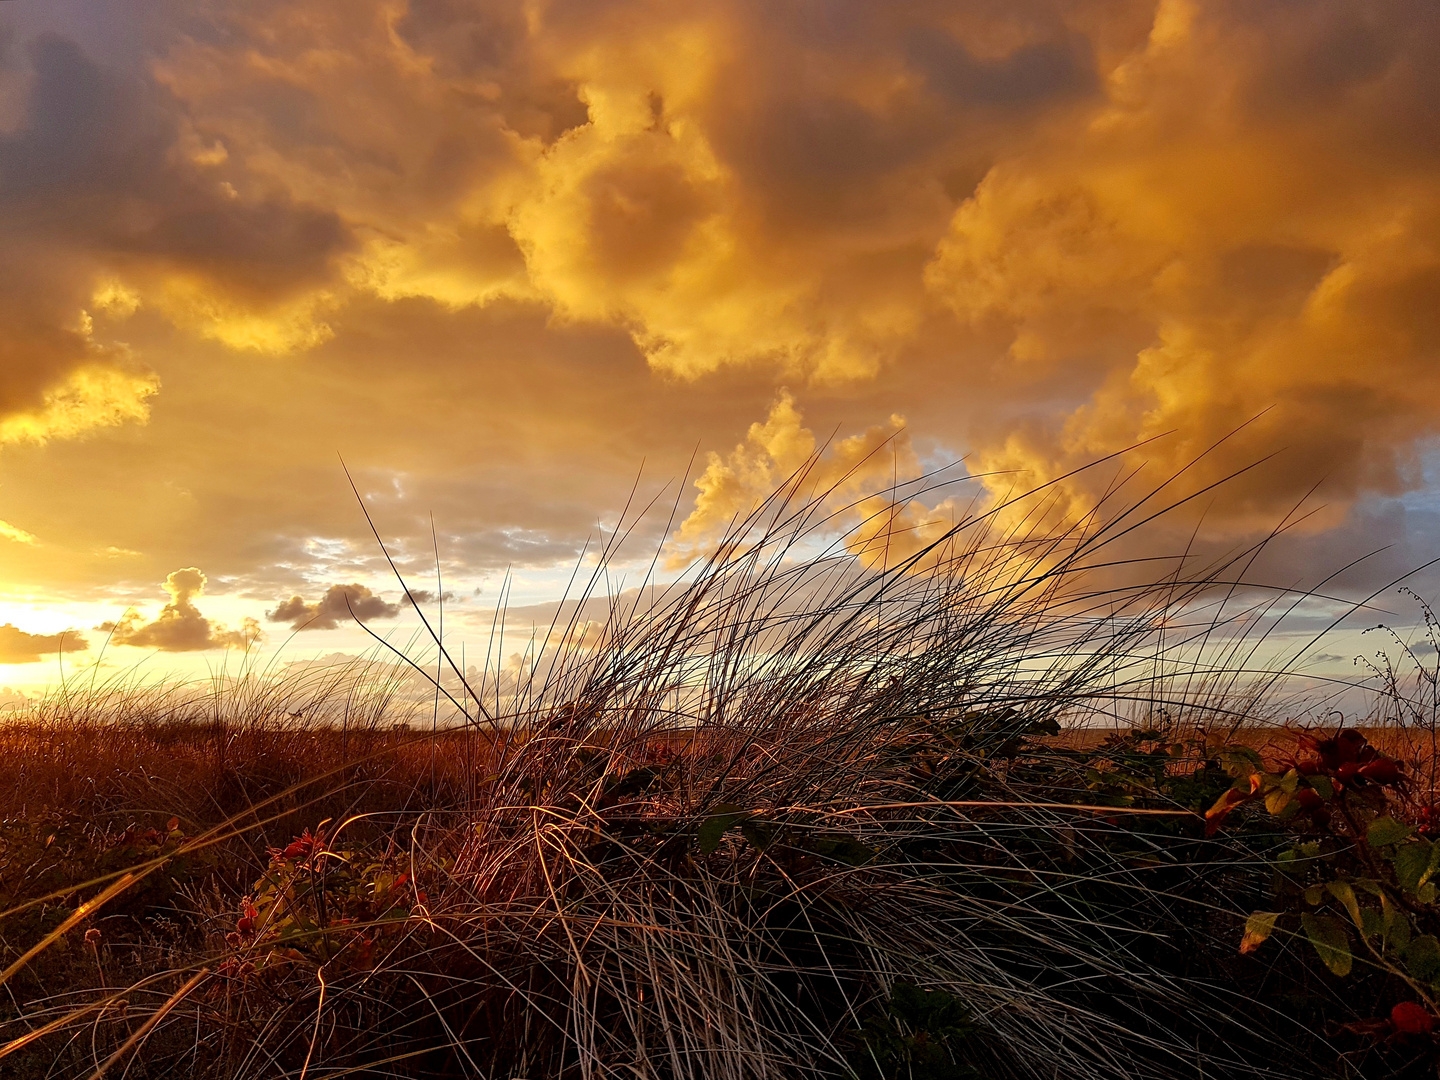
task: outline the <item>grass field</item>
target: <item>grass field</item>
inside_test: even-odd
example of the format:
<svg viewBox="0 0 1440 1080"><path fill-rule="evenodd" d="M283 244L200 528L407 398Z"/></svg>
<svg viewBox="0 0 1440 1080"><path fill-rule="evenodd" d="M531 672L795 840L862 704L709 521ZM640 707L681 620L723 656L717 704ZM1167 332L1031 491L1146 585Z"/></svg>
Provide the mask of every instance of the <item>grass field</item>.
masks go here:
<svg viewBox="0 0 1440 1080"><path fill-rule="evenodd" d="M982 519L887 567L862 570L844 550L799 561L790 556L819 511L780 499L741 524L702 569L682 582L612 598L600 631L556 624L519 674L466 683L455 666L428 701L408 692L420 670L400 660L194 687L71 687L0 727L1 1077L280 1077L1054 1077L1431 1076L1437 1071L1433 1019L1440 982L1439 846L1432 841L1435 712L1425 671L1377 684L1364 731L1307 730L1303 706L1245 670L1245 651L1210 603L1204 626L1186 622L1197 603L1227 589L1225 566L1146 585L1095 572L1126 512L1052 535L1001 533ZM581 598L605 599L598 571Z"/></svg>

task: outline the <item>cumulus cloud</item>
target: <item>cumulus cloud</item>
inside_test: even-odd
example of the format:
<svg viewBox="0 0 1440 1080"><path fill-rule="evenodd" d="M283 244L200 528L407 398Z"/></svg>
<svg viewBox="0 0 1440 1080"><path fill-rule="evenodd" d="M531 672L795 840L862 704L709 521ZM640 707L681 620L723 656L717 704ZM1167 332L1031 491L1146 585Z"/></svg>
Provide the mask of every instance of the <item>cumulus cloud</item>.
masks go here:
<svg viewBox="0 0 1440 1080"><path fill-rule="evenodd" d="M751 424L745 440L724 457L711 451L704 471L695 483L698 493L693 511L683 521L673 537L671 564L678 565L709 549L715 540L753 512L772 494L782 491L800 503L814 497L841 508L895 478L908 479L918 473L918 462L904 431L904 420L900 416L821 449L813 432L807 428L791 394L783 393L774 403L765 422Z"/></svg>
<svg viewBox="0 0 1440 1080"><path fill-rule="evenodd" d="M87 639L74 631L52 634L34 634L22 630L12 624L7 623L0 626L0 664L23 664L41 661L43 657L63 652L79 652L90 648Z"/></svg>
<svg viewBox="0 0 1440 1080"><path fill-rule="evenodd" d="M373 4L315 0L228 9L225 37L175 48L161 66L163 84L184 103L195 147L266 180L298 203L332 206L361 241L345 257L344 287L388 297L426 296L448 306L539 299L561 316L623 327L656 370L692 379L734 365L760 365L786 380L869 380L898 363L944 366L937 307L998 351L977 391L997 407L965 433L982 470L1045 482L1085 461L1176 428L1183 434L1147 454L1156 469L1175 471L1222 435L1262 414L1242 447L1193 472L1198 484L1283 446L1284 462L1233 489L1231 516L1266 515L1324 474L1338 499L1414 486L1413 447L1440 426L1433 386L1440 172L1429 131L1439 37L1414 0L1326 0L1299 14L1277 6L1171 0L997 8L844 4L822 28L785 9L724 2L697 9L558 3L527 16L512 2Z"/></svg>
<svg viewBox="0 0 1440 1080"><path fill-rule="evenodd" d="M287 193L238 188L222 173L223 147L199 145L185 121L182 106L146 73L103 66L65 37L43 32L22 47L13 44L0 64L18 72L26 89L15 121L0 131L0 308L7 330L0 348L0 444L76 437L104 427L146 422L161 381L151 364L114 337L118 324L142 307L153 307L180 325L238 348L277 351L316 344L329 333L321 317L328 296L320 270L346 243L345 230L332 213L299 205Z"/></svg>
<svg viewBox="0 0 1440 1080"><path fill-rule="evenodd" d="M419 588L410 588L405 591L406 601L402 604L397 604L396 608L408 608L412 602L421 605L434 603L438 600L447 604L457 601L457 594L449 590L438 593L434 590Z"/></svg>
<svg viewBox="0 0 1440 1080"><path fill-rule="evenodd" d="M361 584L337 584L329 587L317 601L308 604L299 594L292 596L266 615L272 621L290 623L292 630L328 630L356 620L363 622L378 618L394 618L399 612L399 606L386 601Z"/></svg>
<svg viewBox="0 0 1440 1080"><path fill-rule="evenodd" d="M1249 535L1269 527L1321 478L1328 509L1303 527L1379 527L1364 506L1426 485L1424 459L1440 429L1440 29L1424 0L1318 0L1301 6L1245 0L1027 0L1006 4L867 3L662 5L643 0L258 0L151 5L143 34L82 36L105 18L81 0L0 7L19 30L0 60L0 402L7 515L46 539L6 550L33 580L115 576L65 551L143 550L147 574L221 560L267 596L289 596L306 576L309 538L349 536L354 516L331 463L335 448L365 447L361 484L416 558L431 551L427 510L435 508L459 570L569 559L645 455L670 475L696 444L710 451L674 550L697 552L837 432L867 431L853 449L826 449L818 473L834 478L907 423L854 484L887 485L896 456L968 456L995 496L1050 481L1101 455L1122 453L1115 469L1076 474L1053 492L1072 520L1090 511L1117 473L1183 474L1177 497L1273 454L1204 503L1211 528ZM924 540L963 506L876 505L859 550ZM357 542L340 551L324 580L350 582L374 572ZM54 496L85 484L85 513ZM78 438L105 430L107 454Z"/></svg>
<svg viewBox="0 0 1440 1080"><path fill-rule="evenodd" d="M976 465L1007 474L1003 483L1047 481L1095 458L1172 431L1139 453L1160 476L1178 472L1215 441L1249 423L1235 450L1212 455L1191 471L1191 487L1211 483L1247 460L1281 450L1269 467L1227 487L1217 516L1254 528L1320 480L1340 504L1362 493L1392 494L1420 484L1415 451L1440 425L1435 406L1440 337L1440 144L1426 131L1440 103L1433 72L1440 36L1413 4L1321 3L1300 12L1279 6L1161 0L1145 39L1105 71L1104 97L1081 124L996 163L954 216L925 273L929 289L969 325L990 327L1008 338L1005 394L1069 384L1078 406L982 435ZM1078 512L1092 505L1098 489L1076 492Z"/></svg>
<svg viewBox="0 0 1440 1080"><path fill-rule="evenodd" d="M622 326L657 370L688 377L758 361L802 377L841 379L874 374L922 318L920 269L951 205L935 174L976 170L975 134L952 123L978 107L988 123L1084 85L1084 42L1022 49L1019 60L976 58L953 39L949 55L920 49L916 72L904 77L907 51L933 27L933 17L889 18L851 3L807 66L793 63L806 31L789 16L737 4L713 4L702 13L632 5L551 4L542 16L512 2L367 4L314 0L302 6L270 2L224 9L224 36L174 49L159 68L164 84L183 101L200 145L226 147L228 169L242 166L305 201L334 206L362 240L345 262L344 286L392 299L420 295L454 308L508 298L543 301L564 317ZM867 71L865 57L881 41L891 50L882 71ZM860 83L901 75L890 90ZM1061 74L1045 70L1052 52Z"/></svg>
<svg viewBox="0 0 1440 1080"><path fill-rule="evenodd" d="M204 617L194 602L194 598L203 594L208 579L198 568L190 567L170 572L163 586L171 598L154 621L147 622L135 611L128 612L120 621L103 623L96 629L110 634L114 644L153 648L163 652L187 652L218 648L248 648L264 637L256 619L245 617L239 630L230 630Z"/></svg>
<svg viewBox="0 0 1440 1080"><path fill-rule="evenodd" d="M0 687L0 710L13 709L22 709L33 703L34 699L22 691L17 691L10 687Z"/></svg>

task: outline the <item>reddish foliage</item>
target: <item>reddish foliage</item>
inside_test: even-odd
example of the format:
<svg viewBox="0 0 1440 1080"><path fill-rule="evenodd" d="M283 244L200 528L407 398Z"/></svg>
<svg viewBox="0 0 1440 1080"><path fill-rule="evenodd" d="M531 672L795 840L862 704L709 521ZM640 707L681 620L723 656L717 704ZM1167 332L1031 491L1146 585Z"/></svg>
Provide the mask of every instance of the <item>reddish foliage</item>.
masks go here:
<svg viewBox="0 0 1440 1080"><path fill-rule="evenodd" d="M1332 737L1320 738L1311 733L1303 733L1297 738L1298 747L1291 764L1302 777L1326 776L1344 783L1370 782L1384 787L1400 783L1404 776L1400 763L1376 749L1361 731L1344 728Z"/></svg>
<svg viewBox="0 0 1440 1080"><path fill-rule="evenodd" d="M1434 1017L1422 1004L1406 1001L1397 1004L1391 1009L1390 1020L1396 1033L1403 1035L1430 1035L1434 1029Z"/></svg>
<svg viewBox="0 0 1440 1080"><path fill-rule="evenodd" d="M242 912L236 923L236 933L242 937L247 937L253 934L255 930L255 923L259 916L258 911L252 901L245 899L242 904Z"/></svg>
<svg viewBox="0 0 1440 1080"><path fill-rule="evenodd" d="M319 830L313 833L307 828L281 851L271 850L271 854L279 854L282 859L304 862L309 860L324 847L324 832Z"/></svg>

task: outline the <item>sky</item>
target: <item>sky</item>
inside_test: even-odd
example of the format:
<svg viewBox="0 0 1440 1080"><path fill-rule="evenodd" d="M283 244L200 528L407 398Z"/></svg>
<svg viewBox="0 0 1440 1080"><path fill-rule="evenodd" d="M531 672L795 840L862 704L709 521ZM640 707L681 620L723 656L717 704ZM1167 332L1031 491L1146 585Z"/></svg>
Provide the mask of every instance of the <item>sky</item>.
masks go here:
<svg viewBox="0 0 1440 1080"><path fill-rule="evenodd" d="M1264 572L1308 584L1367 554L1332 587L1359 596L1440 555L1440 22L1431 0L771 0L7 0L0 4L0 686L24 693L90 663L188 675L223 668L247 647L303 655L363 649L352 609L380 634L409 632L403 594L371 534L367 510L417 598L445 592L453 633L486 627L507 573L516 605L552 599L580 554L613 527L631 495L661 506L636 535L676 566L813 454L850 498L954 461L973 478L967 492L900 501L893 511L916 528L1048 483L1062 512L1083 518L1118 482L1195 497L1144 542L1232 551L1290 521Z"/></svg>

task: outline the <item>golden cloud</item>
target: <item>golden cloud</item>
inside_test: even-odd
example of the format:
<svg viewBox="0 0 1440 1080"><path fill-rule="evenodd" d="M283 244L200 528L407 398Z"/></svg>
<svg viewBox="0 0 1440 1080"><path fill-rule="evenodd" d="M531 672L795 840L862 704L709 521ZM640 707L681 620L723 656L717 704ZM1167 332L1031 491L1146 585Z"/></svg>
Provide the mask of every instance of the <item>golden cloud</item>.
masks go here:
<svg viewBox="0 0 1440 1080"><path fill-rule="evenodd" d="M606 643L608 637L606 622L596 619L579 619L568 625L555 627L548 632L545 639L546 648L564 653L570 650L592 650L600 648Z"/></svg>
<svg viewBox="0 0 1440 1080"><path fill-rule="evenodd" d="M110 634L112 642L118 645L153 648L163 652L187 652L218 648L246 649L263 639L264 635L255 619L246 617L239 630L229 630L204 617L193 600L203 593L207 582L206 576L196 566L170 572L164 583L164 588L171 598L154 621L146 622L134 611L127 612L119 621L103 623L96 629Z"/></svg>
<svg viewBox="0 0 1440 1080"><path fill-rule="evenodd" d="M74 438L98 428L116 426L129 422L145 423L149 415L149 399L159 391L159 380L152 372L97 363L83 366L72 371L57 385L44 391L37 407L0 417L0 444L26 441L42 443L54 438Z"/></svg>
<svg viewBox="0 0 1440 1080"><path fill-rule="evenodd" d="M330 586L317 601L308 604L298 594L281 603L266 615L271 621L288 622L293 630L328 630L353 621L367 621L377 618L394 618L399 612L399 606L386 601L365 586L357 584L338 584Z"/></svg>
<svg viewBox="0 0 1440 1080"><path fill-rule="evenodd" d="M68 575L64 551L144 550L147 574L222 560L269 597L300 590L306 539L351 535L332 453L364 454L376 503L421 554L431 549L420 499L453 522L457 564L490 567L568 558L643 455L683 460L692 446L734 448L709 456L672 551L693 554L805 464L851 499L961 452L995 498L1070 475L1046 503L1073 521L1091 512L1116 475L1175 476L1178 498L1273 454L1205 504L1211 523L1239 533L1266 528L1323 478L1331 525L1352 505L1424 486L1422 459L1440 428L1440 33L1423 0L1317 0L1300 8L1238 0L1031 0L1005 5L837 2L825 14L784 5L492 0L253 0L202 6L168 21L129 66L37 32L15 50L26 70L0 138L0 439L5 451L6 514L44 535L46 545L11 545L26 573ZM969 506L868 503L855 551L887 558L930 537ZM83 483L98 511L80 517L53 495ZM325 580L367 580L359 545ZM106 443L110 458L76 437L148 424ZM828 447L815 430L865 433ZM174 408L150 412L162 382ZM1112 469L1073 471L1114 453ZM1357 511L1357 529L1391 518Z"/></svg>
<svg viewBox="0 0 1440 1080"><path fill-rule="evenodd" d="M426 295L448 306L542 299L560 316L623 327L655 369L692 379L731 365L763 365L787 380L867 379L908 353L912 363L943 363L933 328L937 301L971 330L1009 338L985 393L1011 413L1034 396L1071 396L1074 406L1018 427L970 432L980 469L1044 483L1081 463L1176 428L1184 434L1147 454L1155 469L1175 471L1224 434L1278 405L1252 429L1243 453L1257 456L1290 443L1294 464L1235 496L1234 514L1266 513L1325 473L1336 495L1404 489L1409 440L1435 428L1426 305L1435 300L1438 174L1430 160L1367 134L1366 125L1389 108L1415 115L1428 89L1412 72L1429 43L1399 34L1414 6L1396 2L1367 17L1344 0L1322 3L1298 23L1239 4L1134 1L1108 21L1084 4L1061 15L1040 3L1005 12L847 9L855 25L811 41L782 14L719 3L700 13L623 4L595 13L560 3L532 13L504 4L362 4L315 0L302 6L260 3L228 17L245 49L190 43L162 65L164 85L189 104L194 136L222 171L243 168L297 204L331 206L362 243L345 262L344 286L391 298ZM332 331L315 313L339 293L296 293L288 311L254 323L201 300L173 301L230 344L283 350L314 346ZM488 51L466 55L445 32L492 34ZM1343 62L1324 52L1349 33L1370 52ZM981 181L955 207L945 188L967 174ZM1224 453L1194 475L1207 483L1236 464ZM1336 410L1342 402L1366 415L1365 435ZM1308 93L1331 108L1297 108L1284 98ZM300 107L315 119L307 135L288 121Z"/></svg>
<svg viewBox="0 0 1440 1080"><path fill-rule="evenodd" d="M1066 415L992 434L978 446L977 467L996 474L994 487L1044 483L1102 456L1174 431L1132 455L1160 478L1190 468L1187 487L1200 489L1265 453L1282 452L1264 471L1231 485L1218 515L1247 528L1262 527L1324 477L1326 494L1343 502L1363 492L1395 494L1417 484L1413 448L1436 431L1440 293L1440 171L1431 152L1369 135L1368 124L1403 129L1436 101L1415 83L1411 65L1436 42L1400 40L1407 5L1383 5L1366 18L1352 4L1319 4L1293 25L1275 11L1167 0L1157 5L1148 39L1107 72L1105 100L1079 125L1035 149L997 164L956 213L926 272L927 286L969 324L995 325L1010 337L1008 365L1017 391L1081 375L1087 400ZM1102 487L1070 481L1076 515L1092 507ZM1194 462L1212 445L1249 424L1237 449ZM1355 33L1355 54L1324 53Z"/></svg>
<svg viewBox="0 0 1440 1080"><path fill-rule="evenodd" d="M344 285L389 299L424 296L454 308L508 298L545 301L560 316L626 328L652 365L667 373L694 378L729 365L768 362L795 376L840 379L871 375L918 324L919 273L903 283L895 259L903 250L914 272L923 258L912 223L905 236L802 237L777 235L765 220L767 192L754 189L744 173L765 163L726 159L714 142L737 135L717 109L746 78L771 74L745 70L750 28L740 13L719 5L705 16L617 11L596 21L558 6L543 18L509 5L367 5L318 2L298 14L291 5L261 4L228 15L229 32L248 46L242 51L197 42L172 52L160 67L162 82L188 105L197 145L226 147L220 172L241 172L308 204L332 206L362 242L345 262ZM451 31L470 22L496 39L485 60L456 61ZM289 117L297 107L313 115L326 145L298 137ZM845 101L872 128L884 123L885 102L861 103ZM937 192L924 189L921 199L933 216ZM863 289L847 277L859 270L870 279ZM294 349L308 344L298 333L283 340Z"/></svg>
<svg viewBox="0 0 1440 1080"><path fill-rule="evenodd" d="M180 153L190 132L174 102L149 77L103 68L67 39L42 32L24 49L29 79L18 117L0 135L0 313L7 327L0 346L0 444L75 438L105 427L146 423L161 378L124 343L97 334L97 316L111 326L151 306L175 323L232 346L277 352L316 345L329 333L319 316L326 305L328 268L350 242L332 214L296 204L285 195L261 192L243 198L213 173L223 157Z"/></svg>
<svg viewBox="0 0 1440 1080"><path fill-rule="evenodd" d="M887 425L878 425L821 449L788 392L775 401L765 422L751 424L745 440L725 456L710 452L705 470L695 483L698 493L695 506L673 536L670 564L676 567L709 550L717 538L730 532L774 493L784 491L798 503L817 498L841 512L876 488L883 488L896 477L908 480L918 472L918 463L904 430L904 418L892 415Z"/></svg>
<svg viewBox="0 0 1440 1080"><path fill-rule="evenodd" d="M0 625L0 664L26 664L40 661L44 656L65 652L80 652L89 648L87 640L80 634L70 631L54 634L35 634L24 631L11 624Z"/></svg>

